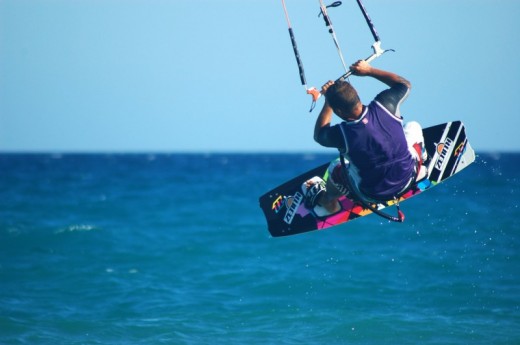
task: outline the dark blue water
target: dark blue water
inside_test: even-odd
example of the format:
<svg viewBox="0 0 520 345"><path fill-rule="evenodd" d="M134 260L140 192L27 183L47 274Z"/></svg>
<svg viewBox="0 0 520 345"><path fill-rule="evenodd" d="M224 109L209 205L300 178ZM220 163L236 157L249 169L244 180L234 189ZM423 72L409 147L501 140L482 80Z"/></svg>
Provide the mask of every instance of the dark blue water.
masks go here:
<svg viewBox="0 0 520 345"><path fill-rule="evenodd" d="M281 238L270 238L257 198L269 189L329 159L330 155L269 154L155 155L27 155L0 154L0 344L520 344L520 154L479 155L476 163L446 182L402 204L407 217L404 224L390 223L374 215L328 230Z"/></svg>

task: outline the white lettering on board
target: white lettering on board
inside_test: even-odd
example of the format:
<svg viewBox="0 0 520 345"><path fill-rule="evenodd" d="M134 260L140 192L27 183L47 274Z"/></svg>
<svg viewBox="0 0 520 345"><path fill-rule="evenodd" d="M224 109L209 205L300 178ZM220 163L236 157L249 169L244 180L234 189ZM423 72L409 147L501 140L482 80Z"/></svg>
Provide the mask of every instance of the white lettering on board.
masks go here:
<svg viewBox="0 0 520 345"><path fill-rule="evenodd" d="M300 205L303 200L303 196L301 193L297 192L294 196L293 198L288 198L286 201L287 205L287 209L286 213L284 217L284 222L288 223L286 224L291 224L296 213Z"/></svg>
<svg viewBox="0 0 520 345"><path fill-rule="evenodd" d="M451 147L454 141L447 137L445 141L442 146L437 148L442 150L439 153L439 157L436 162L435 166L437 169L442 171L445 163L446 158Z"/></svg>

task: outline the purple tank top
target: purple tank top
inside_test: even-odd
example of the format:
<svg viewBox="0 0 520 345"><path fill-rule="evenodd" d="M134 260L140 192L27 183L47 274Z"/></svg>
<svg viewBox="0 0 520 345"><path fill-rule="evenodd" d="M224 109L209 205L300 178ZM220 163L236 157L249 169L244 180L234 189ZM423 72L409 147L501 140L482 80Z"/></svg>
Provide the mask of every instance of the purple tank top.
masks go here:
<svg viewBox="0 0 520 345"><path fill-rule="evenodd" d="M402 120L389 112L376 101L372 101L365 109L360 119L352 122L342 122L340 126L345 142L347 159L358 169L361 180L360 188L363 193L375 198L392 198L404 188L414 173L415 163L409 151L402 125Z"/></svg>

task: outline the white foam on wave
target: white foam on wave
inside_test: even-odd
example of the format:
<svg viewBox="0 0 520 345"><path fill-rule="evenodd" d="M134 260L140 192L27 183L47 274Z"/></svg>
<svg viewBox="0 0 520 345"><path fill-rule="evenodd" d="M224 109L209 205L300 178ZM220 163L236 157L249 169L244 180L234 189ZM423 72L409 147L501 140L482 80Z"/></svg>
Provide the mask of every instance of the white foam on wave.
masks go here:
<svg viewBox="0 0 520 345"><path fill-rule="evenodd" d="M69 232L82 232L91 231L97 229L97 227L93 225L85 224L74 224L64 228L60 229L55 232L57 234Z"/></svg>

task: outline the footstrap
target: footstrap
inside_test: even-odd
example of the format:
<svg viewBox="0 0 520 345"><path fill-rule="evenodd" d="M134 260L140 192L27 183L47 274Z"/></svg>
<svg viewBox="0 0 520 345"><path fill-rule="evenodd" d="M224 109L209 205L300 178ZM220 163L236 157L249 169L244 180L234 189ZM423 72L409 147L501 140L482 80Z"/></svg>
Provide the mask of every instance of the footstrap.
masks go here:
<svg viewBox="0 0 520 345"><path fill-rule="evenodd" d="M318 206L318 202L320 195L326 191L325 181L319 177L315 177L310 181L315 182L311 187L307 188L306 193L305 191L304 203L305 207L309 209L313 209L317 204Z"/></svg>

